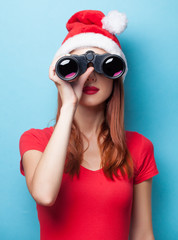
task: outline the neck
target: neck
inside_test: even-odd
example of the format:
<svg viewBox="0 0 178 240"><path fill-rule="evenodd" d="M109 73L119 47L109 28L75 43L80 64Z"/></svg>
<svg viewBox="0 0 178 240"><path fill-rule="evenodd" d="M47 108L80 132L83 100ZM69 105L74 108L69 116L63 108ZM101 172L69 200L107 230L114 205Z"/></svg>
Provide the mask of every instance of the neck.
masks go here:
<svg viewBox="0 0 178 240"><path fill-rule="evenodd" d="M86 106L78 105L74 118L79 126L80 130L83 134L89 138L92 138L93 136L97 136L99 132L100 126L102 123L104 119L104 105L95 106L90 107Z"/></svg>

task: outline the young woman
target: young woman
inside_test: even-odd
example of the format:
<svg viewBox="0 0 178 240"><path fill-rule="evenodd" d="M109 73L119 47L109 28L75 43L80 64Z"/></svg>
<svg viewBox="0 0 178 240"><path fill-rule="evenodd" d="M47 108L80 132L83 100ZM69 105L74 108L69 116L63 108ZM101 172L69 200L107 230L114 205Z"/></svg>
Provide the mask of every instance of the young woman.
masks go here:
<svg viewBox="0 0 178 240"><path fill-rule="evenodd" d="M115 34L119 34L126 28L127 20L126 15L112 10L106 17L102 12L93 10L85 10L76 13L70 18L66 26L69 32L55 56L49 69L49 77L56 85L58 92L58 108L55 126L42 129L31 129L23 133L20 139L20 151L21 155L20 168L22 174L26 177L26 181L29 191L36 202L40 227L40 240L55 240L59 239L66 240L72 239L81 240L129 240L154 240L154 235L152 226L151 197L152 177L159 173L155 162L153 145L151 141L141 134L133 131L126 131L124 127L124 81L127 70L127 61ZM79 62L70 58L66 57L79 57ZM79 66L80 74L75 71ZM110 74L113 69L114 75ZM105 56L109 56L106 61Z"/></svg>

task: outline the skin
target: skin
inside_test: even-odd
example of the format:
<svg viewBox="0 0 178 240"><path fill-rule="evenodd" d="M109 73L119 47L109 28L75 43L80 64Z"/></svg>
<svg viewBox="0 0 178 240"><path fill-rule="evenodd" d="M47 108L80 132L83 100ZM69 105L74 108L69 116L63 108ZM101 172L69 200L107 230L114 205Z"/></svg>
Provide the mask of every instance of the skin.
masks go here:
<svg viewBox="0 0 178 240"><path fill-rule="evenodd" d="M85 149L88 148L85 152L83 156L83 161L82 165L89 169L96 170L101 168L100 163L101 163L100 152L97 141L98 131L99 133L99 127L104 119L105 102L112 93L113 83L113 79L110 79L101 74L98 74L94 69L85 82L84 86L95 86L100 90L96 94L90 95L83 93L82 94L77 108L74 117L78 124L82 133L86 136L89 141L89 146L84 137L83 140ZM91 47L89 48L85 48L73 50L70 54L75 54L79 55L84 54L87 50L92 50L96 53L103 54L107 52L102 49Z"/></svg>
<svg viewBox="0 0 178 240"><path fill-rule="evenodd" d="M96 138L98 131L98 129L104 118L104 112L105 102L111 94L113 86L113 79L110 79L101 74L96 73L98 72L93 71L88 77L84 85L85 86L94 86L100 89L96 94L92 95L88 95L84 93L83 92L75 114L75 118L82 132L90 139L95 136ZM88 50L92 50L96 53L101 54L103 54L107 52L102 49L92 47L88 48L77 49L72 51L71 54L75 54L79 55L83 54Z"/></svg>
<svg viewBox="0 0 178 240"><path fill-rule="evenodd" d="M151 202L152 182L152 178L149 179L144 181L140 183L133 186L133 201L131 218L130 231L129 236L129 240L155 240L153 232L152 221L152 211Z"/></svg>

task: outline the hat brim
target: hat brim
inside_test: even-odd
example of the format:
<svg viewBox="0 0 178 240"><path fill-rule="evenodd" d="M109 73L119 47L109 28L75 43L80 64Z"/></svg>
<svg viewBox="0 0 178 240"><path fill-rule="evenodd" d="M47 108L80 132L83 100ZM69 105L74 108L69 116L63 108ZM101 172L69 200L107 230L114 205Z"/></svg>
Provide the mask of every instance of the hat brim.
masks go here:
<svg viewBox="0 0 178 240"><path fill-rule="evenodd" d="M126 64L126 69L124 74L123 75L123 81L127 73L128 69L127 61L125 56L123 52L116 42L109 38L101 34L95 33L91 32L93 33L83 33L75 35L74 36L67 39L61 46L57 51L55 55L54 54L54 59L59 56L61 56L70 53L72 50L84 47L97 47L103 49L107 52L112 54L116 54L123 58Z"/></svg>

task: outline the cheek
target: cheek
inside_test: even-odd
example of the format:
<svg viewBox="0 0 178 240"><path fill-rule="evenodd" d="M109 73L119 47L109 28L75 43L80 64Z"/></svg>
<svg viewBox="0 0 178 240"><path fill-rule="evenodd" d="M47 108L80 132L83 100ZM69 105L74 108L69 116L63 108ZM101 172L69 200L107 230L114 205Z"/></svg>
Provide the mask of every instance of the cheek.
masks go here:
<svg viewBox="0 0 178 240"><path fill-rule="evenodd" d="M102 90L104 91L106 96L109 97L112 92L113 86L113 80L111 79L108 80L108 78L105 83L104 89Z"/></svg>

